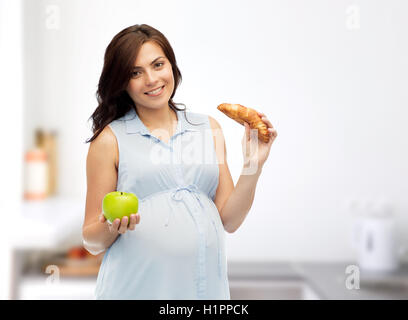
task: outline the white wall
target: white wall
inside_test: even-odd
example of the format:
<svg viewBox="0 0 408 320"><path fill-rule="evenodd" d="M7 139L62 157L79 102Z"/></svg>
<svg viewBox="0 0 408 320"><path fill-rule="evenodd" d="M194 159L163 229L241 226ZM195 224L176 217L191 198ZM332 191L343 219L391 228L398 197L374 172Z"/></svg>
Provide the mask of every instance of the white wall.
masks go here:
<svg viewBox="0 0 408 320"><path fill-rule="evenodd" d="M86 191L85 162L88 146L83 143L92 134L87 120L96 106L95 93L106 47L114 35L127 26L139 23L147 23L162 31L172 44L183 76L175 101L185 103L190 110L211 115L220 122L227 140L228 161L235 183L238 179L242 167L241 138L245 130L217 111L216 106L222 102L239 103L265 112L279 132L259 182L253 207L244 223L236 233L228 236L228 259L287 260L345 260L355 258L349 243L351 215L348 205L351 200L388 199L394 204L401 240L408 244L408 201L406 195L408 188L408 144L405 138L408 96L406 88L408 71L407 21L405 16L408 6L406 1L328 1L322 0L260 1L164 1L36 0L25 0L26 80L27 91L25 145L30 146L32 130L36 125L58 129L60 136L60 194L82 197Z"/></svg>
<svg viewBox="0 0 408 320"><path fill-rule="evenodd" d="M12 260L10 234L16 231L17 225L12 224L21 207L22 192L23 136L23 86L22 27L22 2L18 0L0 0L0 108L1 112L0 137L1 141L0 172L0 193L2 197L0 201L0 217L3 227L0 233L0 250L1 254L0 273L0 299L7 299L11 297L10 283L11 285Z"/></svg>

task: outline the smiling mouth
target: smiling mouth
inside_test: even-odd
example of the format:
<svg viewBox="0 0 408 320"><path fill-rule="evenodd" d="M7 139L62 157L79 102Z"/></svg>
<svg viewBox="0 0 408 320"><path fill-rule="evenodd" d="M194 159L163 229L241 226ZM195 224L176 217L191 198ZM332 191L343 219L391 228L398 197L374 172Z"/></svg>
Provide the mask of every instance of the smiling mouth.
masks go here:
<svg viewBox="0 0 408 320"><path fill-rule="evenodd" d="M163 86L161 87L160 87L156 89L149 92L144 93L147 95L156 95L160 93L161 93L162 89L163 91L164 86Z"/></svg>

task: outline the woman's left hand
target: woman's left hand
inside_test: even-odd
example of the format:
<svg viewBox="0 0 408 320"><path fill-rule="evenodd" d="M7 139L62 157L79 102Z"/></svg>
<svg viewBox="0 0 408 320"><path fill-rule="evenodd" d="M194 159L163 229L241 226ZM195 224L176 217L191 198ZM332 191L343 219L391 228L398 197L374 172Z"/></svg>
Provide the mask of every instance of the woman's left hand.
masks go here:
<svg viewBox="0 0 408 320"><path fill-rule="evenodd" d="M269 143L264 142L258 138L258 129L251 129L248 123L244 122L245 128L245 133L242 142L244 162L244 167L251 167L255 166L258 168L263 166L269 155L272 144L277 136L277 132L265 114L257 112L261 118L268 128L268 131L270 135Z"/></svg>

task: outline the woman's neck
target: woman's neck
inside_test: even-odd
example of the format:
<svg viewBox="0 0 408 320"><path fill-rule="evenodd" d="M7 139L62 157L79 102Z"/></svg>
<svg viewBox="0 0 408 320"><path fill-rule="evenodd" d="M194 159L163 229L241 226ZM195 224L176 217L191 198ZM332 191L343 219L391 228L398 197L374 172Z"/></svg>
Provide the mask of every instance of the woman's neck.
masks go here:
<svg viewBox="0 0 408 320"><path fill-rule="evenodd" d="M137 108L137 112L140 119L148 129L152 130L157 129L164 129L168 130L174 127L177 123L177 114L169 107L164 107L159 109Z"/></svg>

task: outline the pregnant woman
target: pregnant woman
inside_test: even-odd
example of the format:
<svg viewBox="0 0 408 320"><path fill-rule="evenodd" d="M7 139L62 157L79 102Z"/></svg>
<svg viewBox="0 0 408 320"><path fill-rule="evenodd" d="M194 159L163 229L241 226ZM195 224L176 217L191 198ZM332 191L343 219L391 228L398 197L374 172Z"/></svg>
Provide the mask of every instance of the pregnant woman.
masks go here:
<svg viewBox="0 0 408 320"><path fill-rule="evenodd" d="M269 130L271 138L267 144L251 134L247 123L242 141L244 162L243 171L235 187L226 161L226 151L222 130L217 121L208 115L186 111L176 106L173 98L181 79L181 74L172 48L164 35L150 26L143 24L129 27L118 33L112 40L106 49L103 69L99 81L97 93L98 106L91 116L93 123L93 136L86 142L90 142L87 158L87 189L83 236L84 247L93 254L105 252L98 276L95 294L97 299L230 299L224 242L225 232L233 233L241 225L253 203L256 185L276 134L271 124L264 114L258 114ZM139 199L139 212L115 221L110 225L102 213L102 202L104 195L115 190L134 193Z"/></svg>

